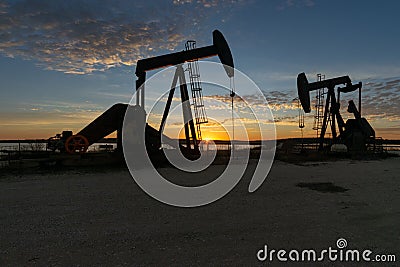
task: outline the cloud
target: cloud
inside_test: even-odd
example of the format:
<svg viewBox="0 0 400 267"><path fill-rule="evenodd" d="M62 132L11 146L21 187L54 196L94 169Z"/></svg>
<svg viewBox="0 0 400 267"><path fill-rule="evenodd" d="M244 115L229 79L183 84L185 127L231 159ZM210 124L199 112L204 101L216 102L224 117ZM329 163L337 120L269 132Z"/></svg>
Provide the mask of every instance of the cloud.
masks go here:
<svg viewBox="0 0 400 267"><path fill-rule="evenodd" d="M295 91L291 92L283 91L271 91L267 92L263 92L267 100L270 107L273 111L286 110L297 110L298 106L296 101L293 101L296 96L296 92Z"/></svg>
<svg viewBox="0 0 400 267"><path fill-rule="evenodd" d="M163 50L173 50L184 41L193 36L192 29L199 27L201 20L217 12L217 8L209 8L219 5L222 9L233 1L150 1L124 1L120 0L110 1L77 0L59 1L24 0L20 1L0 1L0 53L9 57L19 57L30 60L37 60L39 64L47 69L74 74L82 74L105 70L120 65L134 65L138 59L154 55Z"/></svg>
<svg viewBox="0 0 400 267"><path fill-rule="evenodd" d="M368 80L363 87L364 93L362 99L362 112L366 117L370 116L373 120L377 120L400 121L400 79L398 78L374 79Z"/></svg>

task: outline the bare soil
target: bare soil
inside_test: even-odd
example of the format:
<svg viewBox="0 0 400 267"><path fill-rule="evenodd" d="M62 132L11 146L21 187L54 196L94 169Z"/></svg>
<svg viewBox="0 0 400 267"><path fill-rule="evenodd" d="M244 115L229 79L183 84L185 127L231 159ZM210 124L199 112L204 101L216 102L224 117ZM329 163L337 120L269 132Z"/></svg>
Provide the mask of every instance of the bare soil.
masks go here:
<svg viewBox="0 0 400 267"><path fill-rule="evenodd" d="M3 174L0 180L0 266L220 266L247 266L268 264L257 260L256 253L265 245L272 249L323 249L336 246L337 238L346 238L349 248L370 249L375 253L397 254L397 264L400 258L400 158L390 158L385 160L363 161L348 160L297 165L276 161L266 181L255 193L248 193L247 188L251 178L250 169L233 191L217 202L198 208L177 208L160 203L149 196L139 188L126 170L118 169L90 172L71 171L45 173ZM220 173L224 167L216 165L211 167L213 173ZM176 172L180 180L193 179ZM166 168L161 171L174 175L175 170ZM337 267L346 264L336 262ZM268 265L279 264L276 260ZM328 267L333 263L324 262Z"/></svg>

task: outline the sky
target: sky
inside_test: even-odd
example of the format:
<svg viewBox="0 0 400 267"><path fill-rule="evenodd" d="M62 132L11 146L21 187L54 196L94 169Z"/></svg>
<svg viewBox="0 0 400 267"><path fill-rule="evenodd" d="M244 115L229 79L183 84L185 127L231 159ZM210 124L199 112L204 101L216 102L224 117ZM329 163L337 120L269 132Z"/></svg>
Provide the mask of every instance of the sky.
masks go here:
<svg viewBox="0 0 400 267"><path fill-rule="evenodd" d="M254 81L264 94L274 117L278 138L299 137L297 104L293 99L297 97L296 78L299 73L305 72L309 81L315 81L317 73L323 73L327 79L348 74L353 82L363 82L363 114L375 129L378 136L389 139L400 139L400 32L399 1L327 1L321 0L219 1L215 0L125 1L120 0L110 1L77 0L63 1L18 0L12 1L0 0L0 139L47 138L67 129L77 132L112 105L119 102L129 102L134 91L135 74L135 63L140 59L183 50L186 40L195 39L198 46L210 45L212 41L212 31L218 29L223 33L228 42L234 57L235 67ZM306 115L304 137L314 137L313 112ZM345 119L352 117L346 110L346 101L354 99L357 104L357 93L350 93L342 96L342 114ZM211 91L204 96L210 99L222 97ZM211 107L206 110L211 115L219 111ZM156 93L148 91L147 95L150 99ZM201 71L202 78L206 79L207 72ZM155 75L155 70L147 76Z"/></svg>

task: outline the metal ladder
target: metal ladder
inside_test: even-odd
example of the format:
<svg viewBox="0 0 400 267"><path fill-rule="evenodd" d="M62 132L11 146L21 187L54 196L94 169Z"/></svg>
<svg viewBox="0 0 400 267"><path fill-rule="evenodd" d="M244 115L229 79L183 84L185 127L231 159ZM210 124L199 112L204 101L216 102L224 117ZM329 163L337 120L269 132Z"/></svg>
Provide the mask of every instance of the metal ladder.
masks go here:
<svg viewBox="0 0 400 267"><path fill-rule="evenodd" d="M321 88L317 90L315 107L314 122L313 131L315 129L317 138L319 138L320 132L322 128L323 119L324 115L324 103L325 93L325 88ZM320 81L325 80L325 75L319 74L317 74L317 81Z"/></svg>
<svg viewBox="0 0 400 267"><path fill-rule="evenodd" d="M187 69L189 72L189 77L192 96L192 103L193 107L196 126L197 136L197 140L201 141L202 139L200 125L204 123L208 123L208 121L204 105L200 75L198 61L197 59L195 60L188 61L187 65ZM196 41L192 40L186 41L185 47L186 51L196 48Z"/></svg>

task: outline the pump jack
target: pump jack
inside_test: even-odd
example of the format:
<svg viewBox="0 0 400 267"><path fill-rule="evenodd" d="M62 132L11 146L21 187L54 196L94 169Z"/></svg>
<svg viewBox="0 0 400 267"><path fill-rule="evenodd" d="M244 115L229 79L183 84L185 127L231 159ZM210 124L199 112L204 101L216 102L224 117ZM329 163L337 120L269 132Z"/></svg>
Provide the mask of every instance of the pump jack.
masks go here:
<svg viewBox="0 0 400 267"><path fill-rule="evenodd" d="M229 47L222 33L217 30L213 31L213 45L174 53L140 60L137 63L136 71L135 73L137 77L136 86L137 93L136 96L136 105L144 109L145 89L146 72L152 70L174 65L176 66L175 73L164 111L159 130L159 133L162 135L175 91L176 86L179 79L181 97L184 121L185 136L186 146L185 150L191 152L189 153L197 155L200 153L196 136L196 132L190 107L189 96L186 81L182 64L189 61L215 56L218 56L224 67L225 71L230 78L234 76L234 67L233 58Z"/></svg>
<svg viewBox="0 0 400 267"><path fill-rule="evenodd" d="M363 150L367 142L373 141L375 137L375 133L373 129L365 118L361 118L360 109L361 111L361 93L362 83L352 84L351 80L348 75L311 83L308 82L305 73L300 73L297 78L297 85L299 98L303 108L306 113L310 113L311 109L310 104L310 92L322 88L328 88L327 95L324 111L324 114L322 126L319 138L319 150L324 150L324 140L329 121L331 124L332 139L333 143L341 142L346 144L351 150ZM350 119L345 123L340 113L340 94L345 93L352 92L359 89L359 106L358 111L352 99L349 103L348 111L354 114L355 119ZM335 87L341 84L346 85L337 89L337 98L335 94ZM339 137L336 128L336 124L339 131ZM361 143L361 145L356 145L356 143Z"/></svg>

